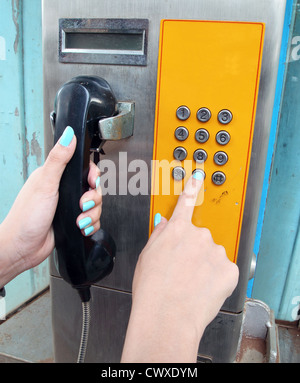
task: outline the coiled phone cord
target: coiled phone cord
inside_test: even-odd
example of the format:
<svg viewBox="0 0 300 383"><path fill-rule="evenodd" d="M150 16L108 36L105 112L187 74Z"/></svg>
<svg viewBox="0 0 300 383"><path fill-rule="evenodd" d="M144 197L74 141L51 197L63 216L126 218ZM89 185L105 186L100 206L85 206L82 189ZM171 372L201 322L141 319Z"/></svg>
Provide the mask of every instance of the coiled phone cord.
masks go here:
<svg viewBox="0 0 300 383"><path fill-rule="evenodd" d="M90 322L90 303L89 301L86 301L82 302L82 329L80 346L78 356L77 363L83 363L85 359L85 357L87 346L89 332Z"/></svg>

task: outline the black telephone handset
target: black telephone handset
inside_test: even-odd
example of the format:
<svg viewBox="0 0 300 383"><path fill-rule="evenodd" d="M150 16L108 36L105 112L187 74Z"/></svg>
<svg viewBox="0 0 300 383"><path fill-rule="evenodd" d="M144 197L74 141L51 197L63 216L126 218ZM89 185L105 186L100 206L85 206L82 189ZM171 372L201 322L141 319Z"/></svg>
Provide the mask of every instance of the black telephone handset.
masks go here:
<svg viewBox="0 0 300 383"><path fill-rule="evenodd" d="M101 229L90 237L84 237L76 224L76 219L81 212L79 205L79 201L84 192L90 189L87 180L89 168L91 143L96 140L100 142L98 126L99 120L114 116L116 112L117 102L109 85L104 79L94 76L80 76L74 78L62 86L56 96L54 112L52 114L52 122L55 127L54 144L58 141L67 126L72 126L77 139L76 149L62 176L59 189L59 200L53 223L55 237L56 255L56 265L62 278L77 289L83 302L90 300L90 285L98 281L110 273L113 268L116 249L115 242L109 234Z"/></svg>

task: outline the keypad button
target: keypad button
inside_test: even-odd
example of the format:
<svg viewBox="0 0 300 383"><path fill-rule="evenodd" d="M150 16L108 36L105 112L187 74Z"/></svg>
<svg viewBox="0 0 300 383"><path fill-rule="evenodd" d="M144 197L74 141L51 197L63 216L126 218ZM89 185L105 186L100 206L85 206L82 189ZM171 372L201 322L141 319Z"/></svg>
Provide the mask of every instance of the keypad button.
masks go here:
<svg viewBox="0 0 300 383"><path fill-rule="evenodd" d="M212 181L214 184L219 186L220 185L224 184L225 180L226 182L226 177L224 173L219 171L218 171L214 173L213 173L212 177Z"/></svg>
<svg viewBox="0 0 300 383"><path fill-rule="evenodd" d="M176 115L179 120L187 120L190 116L190 111L188 107L186 106L182 106L178 107L178 108L176 112Z"/></svg>
<svg viewBox="0 0 300 383"><path fill-rule="evenodd" d="M193 172L193 174L197 172L201 172L203 175L204 180L206 178L206 174L204 170L200 169L195 169Z"/></svg>
<svg viewBox="0 0 300 383"><path fill-rule="evenodd" d="M186 159L187 155L187 150L183 147L179 147L175 148L175 149L173 153L175 159L179 161L182 161Z"/></svg>
<svg viewBox="0 0 300 383"><path fill-rule="evenodd" d="M208 108L202 107L197 112L197 119L201 122L208 122L210 120L211 116L211 112Z"/></svg>
<svg viewBox="0 0 300 383"><path fill-rule="evenodd" d="M228 156L225 152L221 151L220 151L216 153L215 152L214 158L214 162L218 165L225 165L228 161Z"/></svg>
<svg viewBox="0 0 300 383"><path fill-rule="evenodd" d="M182 141L186 140L188 138L189 134L189 133L188 129L182 126L178 127L175 131L175 136L177 140Z"/></svg>
<svg viewBox="0 0 300 383"><path fill-rule="evenodd" d="M209 138L209 132L205 129L200 129L196 131L195 135L195 139L200 143L205 143Z"/></svg>
<svg viewBox="0 0 300 383"><path fill-rule="evenodd" d="M185 177L186 173L184 169L184 168L177 166L179 167L175 167L172 171L172 175L175 180L179 181L183 179Z"/></svg>
<svg viewBox="0 0 300 383"><path fill-rule="evenodd" d="M218 121L223 124L229 124L232 120L233 116L231 112L225 108L218 113Z"/></svg>
<svg viewBox="0 0 300 383"><path fill-rule="evenodd" d="M202 149L197 149L194 153L193 157L196 162L198 163L202 163L206 161L208 156L206 151Z"/></svg>
<svg viewBox="0 0 300 383"><path fill-rule="evenodd" d="M216 135L216 140L220 145L224 145L228 144L231 138L230 134L226 131L219 131Z"/></svg>

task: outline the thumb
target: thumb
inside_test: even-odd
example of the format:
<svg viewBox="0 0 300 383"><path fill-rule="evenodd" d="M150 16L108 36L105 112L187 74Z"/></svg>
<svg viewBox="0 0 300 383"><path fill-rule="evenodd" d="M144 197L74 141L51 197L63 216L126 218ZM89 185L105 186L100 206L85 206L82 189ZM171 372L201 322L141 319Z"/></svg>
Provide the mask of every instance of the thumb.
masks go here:
<svg viewBox="0 0 300 383"><path fill-rule="evenodd" d="M71 159L75 151L76 145L76 137L72 128L69 125L64 131L61 137L52 149L49 154L47 158L43 167L47 175L47 179L52 181L56 185L58 185L67 164Z"/></svg>
<svg viewBox="0 0 300 383"><path fill-rule="evenodd" d="M148 241L149 246L159 235L164 229L168 221L165 217L162 217L159 213L155 216L154 220L154 224L155 226L153 231Z"/></svg>

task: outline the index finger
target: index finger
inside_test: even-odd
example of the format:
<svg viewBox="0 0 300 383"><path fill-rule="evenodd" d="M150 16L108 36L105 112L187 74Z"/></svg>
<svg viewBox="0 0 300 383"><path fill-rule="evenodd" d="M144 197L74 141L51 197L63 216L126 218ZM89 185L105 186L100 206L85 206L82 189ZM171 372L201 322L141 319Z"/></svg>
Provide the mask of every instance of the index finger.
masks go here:
<svg viewBox="0 0 300 383"><path fill-rule="evenodd" d="M171 220L175 218L180 218L186 220L191 221L193 214L194 208L196 204L199 193L203 184L204 176L204 171L198 170L191 176L187 182L183 191L179 197L171 218L169 219Z"/></svg>

